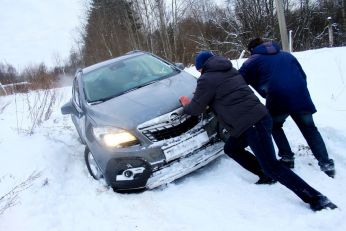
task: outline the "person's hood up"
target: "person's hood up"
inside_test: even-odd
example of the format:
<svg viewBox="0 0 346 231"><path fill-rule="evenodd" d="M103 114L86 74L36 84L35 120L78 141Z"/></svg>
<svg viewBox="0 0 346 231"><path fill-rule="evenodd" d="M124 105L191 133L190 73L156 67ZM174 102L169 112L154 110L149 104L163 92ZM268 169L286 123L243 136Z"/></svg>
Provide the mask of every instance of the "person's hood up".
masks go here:
<svg viewBox="0 0 346 231"><path fill-rule="evenodd" d="M205 63L203 67L203 73L206 72L225 71L227 71L231 69L232 68L232 64L231 61L224 57L220 56L212 56L214 57L210 57Z"/></svg>
<svg viewBox="0 0 346 231"><path fill-rule="evenodd" d="M252 50L251 54L266 54L270 55L273 54L277 54L280 50L280 48L278 44L274 42L266 42L260 45L259 45Z"/></svg>

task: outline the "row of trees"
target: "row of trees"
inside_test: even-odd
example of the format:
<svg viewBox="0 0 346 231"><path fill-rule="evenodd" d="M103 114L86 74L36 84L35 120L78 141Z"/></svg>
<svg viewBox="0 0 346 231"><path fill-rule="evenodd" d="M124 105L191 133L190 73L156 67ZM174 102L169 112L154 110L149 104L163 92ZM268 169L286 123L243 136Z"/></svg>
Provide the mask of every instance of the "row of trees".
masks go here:
<svg viewBox="0 0 346 231"><path fill-rule="evenodd" d="M43 63L28 66L19 72L13 65L6 63L0 63L0 96L4 94L4 88L7 93L18 92L26 92L29 90L43 89L47 89L59 87L68 85L72 83L73 76L78 68L82 68L83 66L81 53L73 49L72 49L69 56L67 60L65 61L58 60L56 65L52 68L49 68Z"/></svg>
<svg viewBox="0 0 346 231"><path fill-rule="evenodd" d="M231 58L236 58L246 46L250 38L261 37L279 41L280 37L275 5L275 0L226 0L223 5L217 5L214 1L200 0L92 0L83 36L82 60L87 65L122 54L130 50L138 49L150 51L170 60L191 63L195 52L201 49L210 49L222 54L227 55ZM293 31L294 50L298 51L328 46L328 23L327 18L331 17L333 21L334 43L338 47L346 44L345 0L340 1L332 0L284 0L285 12L288 30Z"/></svg>
<svg viewBox="0 0 346 231"><path fill-rule="evenodd" d="M204 0L90 0L86 20L82 26L80 40L68 59L65 63L57 65L53 70L48 70L43 64L28 68L19 75L11 65L0 65L0 80L2 84L13 81L32 81L33 77L42 80L42 74L47 79L59 80L59 76L67 74L73 75L77 68L90 65L100 61L121 55L132 50L143 50L151 52L174 62L192 63L196 52L202 49L208 49L231 58L237 58L252 37L258 37L280 41L280 36L275 5L275 0L227 0L217 6L216 1ZM328 17L332 17L335 46L346 46L346 21L345 16L346 0L283 0L288 30L292 30L294 51L298 51L329 46L328 35Z"/></svg>

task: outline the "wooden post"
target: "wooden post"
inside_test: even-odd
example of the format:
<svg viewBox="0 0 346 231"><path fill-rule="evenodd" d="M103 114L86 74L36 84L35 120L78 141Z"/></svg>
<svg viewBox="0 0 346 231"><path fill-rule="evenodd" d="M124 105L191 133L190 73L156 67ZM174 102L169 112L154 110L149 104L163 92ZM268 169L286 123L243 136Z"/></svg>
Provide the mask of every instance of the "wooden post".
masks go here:
<svg viewBox="0 0 346 231"><path fill-rule="evenodd" d="M290 30L289 33L289 52L293 52L293 41L292 34L292 30Z"/></svg>
<svg viewBox="0 0 346 231"><path fill-rule="evenodd" d="M286 23L284 13L284 9L282 0L275 0L276 4L276 7L278 19L279 23L280 31L282 46L283 50L288 51L289 51L288 39Z"/></svg>
<svg viewBox="0 0 346 231"><path fill-rule="evenodd" d="M342 9L342 13L343 29L345 33L346 31L346 0L342 0L341 5Z"/></svg>
<svg viewBox="0 0 346 231"><path fill-rule="evenodd" d="M328 26L329 40L329 47L333 47L333 41L334 39L333 34L332 19L333 18L329 17L327 18L328 22Z"/></svg>

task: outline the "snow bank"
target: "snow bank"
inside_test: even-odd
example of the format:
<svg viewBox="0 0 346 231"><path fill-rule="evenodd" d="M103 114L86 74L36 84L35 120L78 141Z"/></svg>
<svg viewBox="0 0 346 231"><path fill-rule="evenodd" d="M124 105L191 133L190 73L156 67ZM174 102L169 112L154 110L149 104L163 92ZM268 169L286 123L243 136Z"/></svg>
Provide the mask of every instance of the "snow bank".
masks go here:
<svg viewBox="0 0 346 231"><path fill-rule="evenodd" d="M69 116L60 115L60 107L70 98L70 87L58 89L59 99L50 118L46 121L29 136L18 129L31 127L26 103L27 95L21 95L0 97L0 162L2 166L0 170L0 231L93 230L193 230L284 230L344 230L346 226L346 201L343 194L346 190L346 137L345 133L346 103L345 83L346 77L346 47L323 49L294 53L301 63L308 76L308 83L311 94L318 111L315 115L315 121L326 143L330 156L335 160L337 172L335 180L330 178L320 171L316 161L312 155L299 131L291 120L286 121L285 128L293 149L296 154L296 166L294 171L336 203L340 209L329 211L313 212L290 191L279 184L267 186L254 184L257 178L237 165L234 161L224 156L205 167L167 186L137 194L118 194L107 188L100 182L96 182L88 175L83 158L83 146L78 143L77 135ZM198 76L193 67L186 70ZM240 66L244 59L232 62Z"/></svg>

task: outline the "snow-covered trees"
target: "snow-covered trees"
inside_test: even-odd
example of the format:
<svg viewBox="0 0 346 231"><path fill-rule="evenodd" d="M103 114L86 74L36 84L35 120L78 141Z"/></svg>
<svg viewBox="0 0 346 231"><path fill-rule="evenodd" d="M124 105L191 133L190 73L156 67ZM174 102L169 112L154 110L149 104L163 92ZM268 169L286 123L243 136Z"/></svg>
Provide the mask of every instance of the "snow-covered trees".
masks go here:
<svg viewBox="0 0 346 231"><path fill-rule="evenodd" d="M85 26L83 59L86 65L119 55L134 49L140 49L147 50L173 61L192 63L195 52L201 49L210 49L233 58L237 57L245 47L250 38L258 36L279 41L280 37L274 0L229 0L221 4L215 4L218 1L191 0L92 0L87 22ZM329 0L284 0L285 12L288 29L293 31L293 50L301 50L328 46L327 17L332 17L335 45L345 45L345 16L344 0L337 1Z"/></svg>
<svg viewBox="0 0 346 231"><path fill-rule="evenodd" d="M262 37L280 42L280 36L275 5L275 0L220 0L216 1L204 0L90 0L85 22L81 27L81 36L78 42L78 49L72 49L70 55L67 60L59 60L52 71L46 69L46 74L56 76L68 74L73 75L78 68L121 55L129 51L137 49L148 51L174 62L192 63L196 52L203 49L208 49L231 58L237 58L246 47L249 40L254 37ZM328 25L328 17L333 28L334 46L346 46L346 0L283 0L286 19L287 29L292 30L294 51L299 51L329 46ZM0 64L0 80L2 84L25 80L26 78L17 73L14 67L9 64ZM34 71L40 67L28 67Z"/></svg>
<svg viewBox="0 0 346 231"><path fill-rule="evenodd" d="M120 0L93 0L88 13L88 19L85 27L84 42L84 61L86 65L92 64L98 61L110 58L124 53L130 50L141 48L142 35L141 34L141 25L134 9L132 1Z"/></svg>

